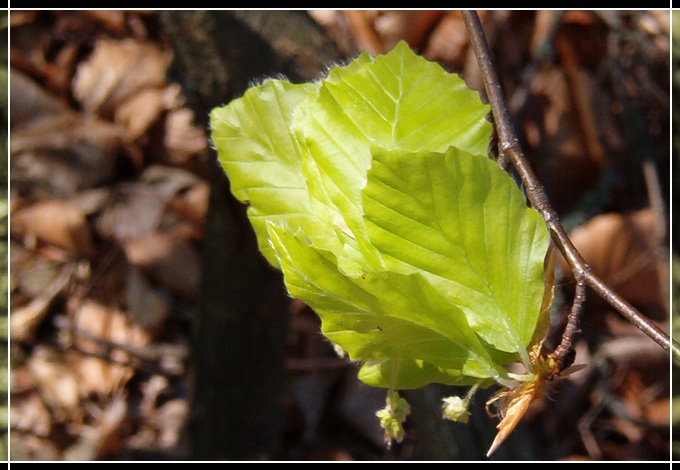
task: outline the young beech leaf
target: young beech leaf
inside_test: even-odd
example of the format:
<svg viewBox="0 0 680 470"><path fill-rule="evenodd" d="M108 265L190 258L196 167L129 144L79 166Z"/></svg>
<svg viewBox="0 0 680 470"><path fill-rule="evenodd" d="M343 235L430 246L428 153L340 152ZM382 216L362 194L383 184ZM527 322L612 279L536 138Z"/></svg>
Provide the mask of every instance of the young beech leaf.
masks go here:
<svg viewBox="0 0 680 470"><path fill-rule="evenodd" d="M549 241L547 230L539 214L526 206L523 195L511 178L490 159L452 148L444 154L398 150L390 151L375 149L366 187L363 192L363 206L368 234L373 244L383 255L385 268L399 272L418 272L464 312L476 333L493 348L512 353L530 367L527 350L539 317L543 295L543 264Z"/></svg>
<svg viewBox="0 0 680 470"><path fill-rule="evenodd" d="M544 380L546 367L538 351L547 331L549 295L544 295L544 263L549 241L548 231L539 214L529 207L513 179L485 156L492 128L485 117L490 110L460 78L421 58L402 41L388 54L374 58L364 53L346 66L333 68L323 80L296 86L284 80L268 80L211 114L212 138L236 198L249 205L248 214L265 258L282 272L289 293L310 305L322 319L322 332L362 366L358 376L368 384L394 390L414 388L433 383L473 385L473 390L496 383L506 388L505 397L525 384ZM519 362L525 366L525 374L512 375L506 366ZM388 436L394 433L392 421L384 419ZM523 394L522 408L535 394ZM520 417L519 407L513 406L509 415ZM515 426L503 425L504 436Z"/></svg>
<svg viewBox="0 0 680 470"><path fill-rule="evenodd" d="M318 250L299 237L292 235L288 229L269 224L271 239L280 262L287 288L292 296L303 299L312 306L322 319L322 328L325 335L344 349L351 359L379 361L398 358L407 361L421 360L440 367L442 371L450 371L447 383L458 383L462 380L503 377L506 372L498 365L493 363L487 352L470 327L462 311L449 301L418 273L402 274L387 271L369 272L357 277L344 276L338 271L335 255ZM373 385L403 389L410 388L410 369L401 368L397 362L384 381Z"/></svg>
<svg viewBox="0 0 680 470"><path fill-rule="evenodd" d="M486 155L492 126L485 118L489 110L459 77L445 72L439 65L429 62L413 53L405 43L401 41L389 54L377 57L373 61L362 60L362 67L357 67L352 64L326 80L301 104L296 112L293 129L303 151L309 159L310 196L335 210L326 213L325 223L339 225L354 243L353 248L360 250L369 268L376 269L381 266L380 255L372 245L365 231L361 201L361 191L366 183L366 173L372 162L371 148L375 146L390 149L444 151L452 146L480 155Z"/></svg>
<svg viewBox="0 0 680 470"><path fill-rule="evenodd" d="M311 209L308 191L301 169L302 163L298 146L290 132L292 113L313 88L313 84L294 85L282 80L268 80L261 86L249 89L242 98L233 101L226 107L214 109L211 114L212 140L217 150L220 162L229 177L232 192L237 199L249 205L248 215L257 235L260 250L271 264L276 264L276 258L268 242L265 225L267 220L287 219L291 227L304 228L309 237L323 233L323 227L319 225Z"/></svg>

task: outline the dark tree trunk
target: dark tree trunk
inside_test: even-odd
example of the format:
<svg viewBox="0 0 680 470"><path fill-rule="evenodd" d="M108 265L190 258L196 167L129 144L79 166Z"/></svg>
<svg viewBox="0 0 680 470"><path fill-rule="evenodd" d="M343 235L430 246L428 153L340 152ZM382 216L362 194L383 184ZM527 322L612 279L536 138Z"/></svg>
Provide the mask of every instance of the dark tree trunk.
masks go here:
<svg viewBox="0 0 680 470"><path fill-rule="evenodd" d="M228 181L213 154L207 173L212 189L203 242L203 275L199 309L194 324L192 353L193 389L191 418L188 426L190 458L200 460L236 460L266 458L276 452L280 439L283 414L282 394L285 384L284 360L288 313L288 302L280 274L268 265L259 252L244 209L231 195ZM161 13L162 26L174 49L173 80L181 84L198 122L207 129L210 110L240 96L251 82L269 76L284 74L295 82L315 78L328 63L339 58L339 53L305 12L285 11L170 11Z"/></svg>

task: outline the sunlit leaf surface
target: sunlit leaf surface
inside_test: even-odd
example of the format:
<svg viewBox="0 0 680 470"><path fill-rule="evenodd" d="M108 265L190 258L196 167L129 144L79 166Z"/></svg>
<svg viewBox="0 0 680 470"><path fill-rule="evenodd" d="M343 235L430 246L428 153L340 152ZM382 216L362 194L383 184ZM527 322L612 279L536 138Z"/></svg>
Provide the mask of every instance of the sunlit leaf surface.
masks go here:
<svg viewBox="0 0 680 470"><path fill-rule="evenodd" d="M236 198L249 205L248 213L264 256L283 273L289 293L310 305L322 319L322 332L353 359L364 363L359 375L366 383L391 389L416 388L430 383L490 385L495 382L506 386L515 384L505 365L521 361L530 375L535 373L532 347L541 342L547 313L542 303L544 296L544 262L550 239L540 215L527 206L523 194L511 177L486 156L491 127L486 118L488 106L458 77L416 55L402 41L387 55L372 58L364 53L348 65L331 70L324 80L297 86L282 80L268 80L211 114L212 138Z"/></svg>

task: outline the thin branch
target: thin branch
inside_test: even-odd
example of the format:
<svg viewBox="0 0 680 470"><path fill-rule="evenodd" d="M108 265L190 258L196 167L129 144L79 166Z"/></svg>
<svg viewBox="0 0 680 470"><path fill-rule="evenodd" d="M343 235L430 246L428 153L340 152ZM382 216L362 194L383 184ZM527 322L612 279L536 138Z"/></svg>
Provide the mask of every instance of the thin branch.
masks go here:
<svg viewBox="0 0 680 470"><path fill-rule="evenodd" d="M186 361L187 351L184 346L160 345L138 346L112 341L95 335L84 329L76 327L70 319L62 316L56 316L53 323L58 329L69 333L69 343L60 347L86 355L99 358L115 364L122 365L153 374L163 375L169 377L180 377L183 372L183 366L171 367L166 364L182 364ZM130 356L131 360L137 360L140 362L135 364L114 358L111 353L115 351L121 351ZM92 351L80 347L75 343L79 339L96 344L101 351Z"/></svg>
<svg viewBox="0 0 680 470"><path fill-rule="evenodd" d="M557 370L560 371L568 367L572 364L574 359L573 354L573 340L576 334L580 332L579 325L586 296L586 284L580 280L576 285L574 300L571 308L560 344L550 356L555 359L558 365Z"/></svg>
<svg viewBox="0 0 680 470"><path fill-rule="evenodd" d="M665 312L669 315L671 314L670 295L669 287L670 283L670 270L665 268L670 263L668 250L665 246L668 238L666 212L665 206L661 192L661 187L657 171L653 162L650 158L646 158L643 163L643 171L645 178L648 194L649 205L655 217L653 249L655 257L657 274L659 279L660 293L664 303Z"/></svg>
<svg viewBox="0 0 680 470"><path fill-rule="evenodd" d="M487 96L491 107L499 138L500 151L508 158L516 170L524 186L529 202L543 217L551 234L552 239L572 269L577 283L587 285L650 338L665 349L680 357L680 351L671 341L669 335L650 320L645 317L598 278L575 247L560 223L557 213L553 210L541 185L524 156L512 124L502 88L491 58L491 53L477 13L473 11L463 11L462 15L468 31L472 48L479 65ZM560 346L570 346L577 328L585 295L582 291L574 301L570 321L565 329ZM558 360L563 363L570 352L558 346Z"/></svg>

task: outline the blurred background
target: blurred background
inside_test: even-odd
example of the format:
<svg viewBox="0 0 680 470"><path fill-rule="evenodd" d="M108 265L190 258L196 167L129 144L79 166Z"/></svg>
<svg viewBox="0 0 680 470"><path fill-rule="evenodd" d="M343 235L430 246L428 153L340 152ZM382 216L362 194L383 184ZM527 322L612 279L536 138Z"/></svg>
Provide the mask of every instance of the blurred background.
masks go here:
<svg viewBox="0 0 680 470"><path fill-rule="evenodd" d="M672 238L672 263L673 267L672 290L672 337L676 339L680 337L680 303L676 300L680 287L680 253L677 230ZM680 458L680 364L674 363L672 372L673 382L672 424L674 436L672 454L674 460ZM673 10L673 20L672 39L673 43L672 54L672 90L675 95L680 97L680 25L680 12ZM672 136L673 146L672 150L673 172L673 183L680 188L680 131L678 127L680 123L680 105L677 101L673 103L672 112L672 120L673 130ZM679 195L674 194L672 198L676 206L680 201Z"/></svg>
<svg viewBox="0 0 680 470"><path fill-rule="evenodd" d="M403 39L425 57L462 76L470 87L482 91L481 80L459 11L325 10L261 11L12 11L9 17L10 111L9 212L10 412L11 460L484 460L498 420L487 416L483 406L493 389L478 394L468 425L441 421L441 397L462 392L452 387L433 385L405 394L413 408L404 442L387 450L374 412L384 406L385 391L364 386L356 378L357 366L338 357L319 332L319 320L305 304L287 297L280 277L260 256L242 206L233 199L209 140L208 112L242 95L248 86L264 78L283 75L295 83L319 78L332 64L347 61L362 51L381 54ZM551 202L582 254L606 283L664 329L670 330L670 11L497 11L479 12L522 145ZM576 362L588 367L551 385L547 399L536 401L509 440L490 457L495 460L668 460L671 453L670 366L669 355L591 292L576 346ZM573 292L571 273L561 262L549 345L558 344Z"/></svg>

